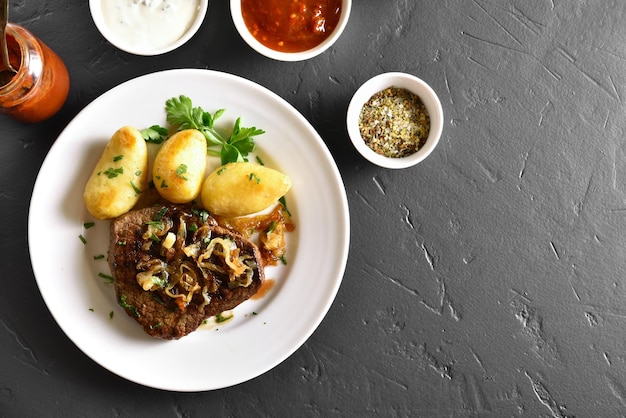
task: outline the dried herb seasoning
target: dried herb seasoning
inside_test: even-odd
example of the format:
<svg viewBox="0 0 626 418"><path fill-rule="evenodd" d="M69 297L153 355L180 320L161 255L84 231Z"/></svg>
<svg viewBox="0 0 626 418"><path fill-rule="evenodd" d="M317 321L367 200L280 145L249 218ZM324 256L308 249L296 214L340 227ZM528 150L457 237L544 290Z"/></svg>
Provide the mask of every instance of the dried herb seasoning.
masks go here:
<svg viewBox="0 0 626 418"><path fill-rule="evenodd" d="M427 110L419 96L403 88L390 87L375 94L363 105L359 117L359 128L361 136L367 145L377 153L387 157L398 158L410 155L418 151L425 143L428 137L430 128L430 118Z"/></svg>

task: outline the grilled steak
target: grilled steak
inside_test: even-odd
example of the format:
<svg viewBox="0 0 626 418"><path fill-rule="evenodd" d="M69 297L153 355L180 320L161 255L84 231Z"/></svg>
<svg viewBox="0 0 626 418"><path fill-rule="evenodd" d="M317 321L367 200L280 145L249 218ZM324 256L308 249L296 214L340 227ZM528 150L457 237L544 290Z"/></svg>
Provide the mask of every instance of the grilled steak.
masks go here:
<svg viewBox="0 0 626 418"><path fill-rule="evenodd" d="M149 335L165 339L178 339L197 329L205 319L235 307L255 294L265 279L259 251L256 245L237 233L217 225L216 221L205 212L194 210L189 207L167 204L131 211L113 220L111 224L109 253L108 260L113 276L117 301L144 329Z"/></svg>

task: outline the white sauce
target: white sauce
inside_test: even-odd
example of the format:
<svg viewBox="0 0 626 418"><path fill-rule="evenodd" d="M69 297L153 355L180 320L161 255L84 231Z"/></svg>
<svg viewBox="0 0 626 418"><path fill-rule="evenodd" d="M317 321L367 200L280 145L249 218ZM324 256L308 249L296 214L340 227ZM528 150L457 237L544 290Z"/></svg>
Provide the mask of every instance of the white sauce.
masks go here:
<svg viewBox="0 0 626 418"><path fill-rule="evenodd" d="M105 22L115 37L121 40L126 45L134 49L149 50L157 50L171 45L177 41L189 30L197 15L200 7L199 0L102 0L102 10Z"/></svg>

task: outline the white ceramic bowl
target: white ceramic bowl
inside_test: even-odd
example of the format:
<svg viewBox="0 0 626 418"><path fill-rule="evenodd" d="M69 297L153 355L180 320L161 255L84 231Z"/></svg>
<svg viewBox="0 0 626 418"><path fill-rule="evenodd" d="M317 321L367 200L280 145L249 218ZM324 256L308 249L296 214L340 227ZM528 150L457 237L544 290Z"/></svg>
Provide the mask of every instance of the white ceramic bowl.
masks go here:
<svg viewBox="0 0 626 418"><path fill-rule="evenodd" d="M89 0L89 5L92 18L100 33L112 44L121 50L136 55L150 56L163 54L172 51L187 42L199 29L206 15L208 7L208 0L174 0L167 11L159 13L157 8L164 4L163 0L142 1L136 4L123 0ZM196 2L192 5L184 8L178 7L186 2ZM178 18L179 24L173 24L172 18ZM187 10L184 16L182 10ZM123 19L125 24L119 24ZM176 16L177 11L181 14Z"/></svg>
<svg viewBox="0 0 626 418"><path fill-rule="evenodd" d="M406 168L414 165L424 160L435 148L440 138L443 127L443 110L438 97L432 88L422 80L412 75L398 72L390 72L376 76L364 83L355 93L348 107L347 116L347 131L354 146L366 159L375 164L382 167L394 169ZM376 93L390 87L403 88L419 96L428 111L430 118L430 128L429 135L424 145L416 152L408 156L395 158L384 156L373 151L364 141L359 131L359 115L364 104Z"/></svg>
<svg viewBox="0 0 626 418"><path fill-rule="evenodd" d="M241 5L241 0L230 0L230 6L232 18L235 26L240 35L249 46L259 53L267 57L280 61L300 61L312 58L322 53L335 43L342 33L348 21L352 4L352 0L342 0L342 8L340 18L336 27L330 35L322 43L311 49L299 52L283 52L271 49L260 42L250 33L243 19Z"/></svg>

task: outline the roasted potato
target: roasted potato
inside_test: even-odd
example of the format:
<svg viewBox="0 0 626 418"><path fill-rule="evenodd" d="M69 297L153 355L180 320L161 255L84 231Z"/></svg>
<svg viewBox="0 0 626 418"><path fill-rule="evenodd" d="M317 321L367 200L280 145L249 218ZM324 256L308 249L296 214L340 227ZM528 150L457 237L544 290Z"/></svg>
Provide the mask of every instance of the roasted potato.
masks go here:
<svg viewBox="0 0 626 418"><path fill-rule="evenodd" d="M252 214L266 209L287 193L291 186L291 179L286 175L273 169L252 162L235 162L221 166L208 175L202 186L201 199L202 205L212 214L228 217L242 216Z"/></svg>
<svg viewBox="0 0 626 418"><path fill-rule="evenodd" d="M160 195L167 200L174 203L187 203L195 199L200 193L206 169L207 151L206 139L199 130L187 129L176 133L166 140L158 151L155 157L152 170L152 178L155 186Z"/></svg>
<svg viewBox="0 0 626 418"><path fill-rule="evenodd" d="M148 175L148 152L146 143L136 128L125 126L115 132L106 146L91 175L84 189L83 198L86 207L90 214L98 219L112 219L132 209L139 199L141 192L147 189Z"/></svg>

